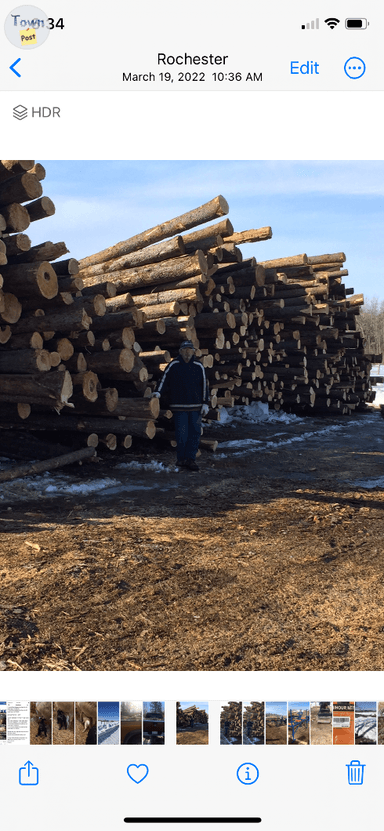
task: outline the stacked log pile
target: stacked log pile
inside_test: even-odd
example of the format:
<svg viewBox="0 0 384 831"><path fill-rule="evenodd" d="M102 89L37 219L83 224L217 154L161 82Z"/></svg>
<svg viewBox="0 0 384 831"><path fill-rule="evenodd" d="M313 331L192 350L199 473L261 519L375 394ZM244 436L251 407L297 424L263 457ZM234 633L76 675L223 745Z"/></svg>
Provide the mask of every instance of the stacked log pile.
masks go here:
<svg viewBox="0 0 384 831"><path fill-rule="evenodd" d="M242 703L230 701L227 705L222 705L220 716L220 728L226 739L235 739L238 744L242 744Z"/></svg>
<svg viewBox="0 0 384 831"><path fill-rule="evenodd" d="M243 719L243 724L244 738L247 738L251 740L258 739L259 742L264 742L264 702L251 702L250 705L244 706Z"/></svg>
<svg viewBox="0 0 384 831"><path fill-rule="evenodd" d="M208 715L206 711L197 707L195 704L185 709L181 708L180 702L177 702L177 729L181 729L190 727L191 719L193 719L195 725L200 724L208 724Z"/></svg>
<svg viewBox="0 0 384 831"><path fill-rule="evenodd" d="M158 399L150 398L167 363L177 354L181 341L191 339L206 370L211 389L210 419L218 419L220 407L260 400L272 406L340 414L350 413L370 399L369 373L372 356L364 355L364 340L355 323L364 299L342 282L347 273L344 253L310 256L306 254L258 263L254 257L244 259L238 246L268 240L273 235L270 226L236 233L227 216L229 206L222 196L80 261L64 256L69 253L64 242L33 245L25 232L30 223L55 213L53 202L42 194L43 167L31 161L7 161L0 163L0 400L2 404L0 427L45 432L56 431L94 447L100 443L109 449L130 447L133 436L174 442L169 412L160 412ZM202 445L214 450L217 442L202 439Z"/></svg>

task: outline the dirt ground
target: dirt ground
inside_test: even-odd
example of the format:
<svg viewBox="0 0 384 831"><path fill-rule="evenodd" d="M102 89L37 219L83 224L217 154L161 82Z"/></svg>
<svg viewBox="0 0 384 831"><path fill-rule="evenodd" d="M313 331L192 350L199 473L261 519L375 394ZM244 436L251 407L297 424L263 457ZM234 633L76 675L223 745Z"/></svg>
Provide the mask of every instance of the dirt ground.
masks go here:
<svg viewBox="0 0 384 831"><path fill-rule="evenodd" d="M266 745L287 745L287 725L271 726L273 725L268 724L268 719L267 717L266 726Z"/></svg>
<svg viewBox="0 0 384 831"><path fill-rule="evenodd" d="M70 722L70 723L67 729L62 728L60 731L59 726L57 719L57 708L54 704L53 709L53 745L74 745L74 722L73 713Z"/></svg>
<svg viewBox="0 0 384 831"><path fill-rule="evenodd" d="M0 487L0 582L0 669L7 671L188 670L384 670L384 484L368 490L364 481L384 475L384 422L378 414L343 419L308 419L292 424L265 424L220 428L220 440L249 440L249 447L202 454L199 461L200 472L124 470L115 467L122 459L111 453L96 463L65 469L65 474L75 485L108 476L119 484L87 496L66 493L55 497L27 490L24 479ZM124 461L147 462L155 458L170 469L176 454L148 442L125 454ZM217 426L205 435L219 437Z"/></svg>
<svg viewBox="0 0 384 831"><path fill-rule="evenodd" d="M295 737L293 741L292 736L292 730L290 726L288 728L288 745L309 745L309 726L304 726L304 725L295 730Z"/></svg>
<svg viewBox="0 0 384 831"><path fill-rule="evenodd" d="M208 745L209 741L208 725L198 725L191 730L191 729L180 731L176 733L176 745Z"/></svg>
<svg viewBox="0 0 384 831"><path fill-rule="evenodd" d="M310 730L310 741L311 745L332 745L332 720L328 723L317 723L317 716L319 711L319 707L311 707Z"/></svg>

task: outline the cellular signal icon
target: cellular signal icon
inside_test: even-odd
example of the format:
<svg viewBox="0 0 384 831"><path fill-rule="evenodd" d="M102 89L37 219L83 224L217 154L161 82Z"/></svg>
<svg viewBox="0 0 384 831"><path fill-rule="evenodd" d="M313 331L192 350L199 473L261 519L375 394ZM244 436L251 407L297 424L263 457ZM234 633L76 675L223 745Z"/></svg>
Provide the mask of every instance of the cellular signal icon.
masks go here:
<svg viewBox="0 0 384 831"><path fill-rule="evenodd" d="M339 19L335 18L329 18L324 21L330 29L334 29L336 26L340 21Z"/></svg>
<svg viewBox="0 0 384 831"><path fill-rule="evenodd" d="M302 24L301 28L304 29L319 29L319 20L318 18L316 19L311 21L305 24Z"/></svg>

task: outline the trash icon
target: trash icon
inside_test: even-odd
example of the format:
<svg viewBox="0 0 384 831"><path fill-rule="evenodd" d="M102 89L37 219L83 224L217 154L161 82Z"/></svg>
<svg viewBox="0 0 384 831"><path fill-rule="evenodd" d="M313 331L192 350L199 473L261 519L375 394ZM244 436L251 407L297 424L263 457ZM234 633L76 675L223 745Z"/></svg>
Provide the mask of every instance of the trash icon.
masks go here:
<svg viewBox="0 0 384 831"><path fill-rule="evenodd" d="M348 785L362 785L363 781L365 764L361 764L358 760L354 760L346 765L348 769Z"/></svg>

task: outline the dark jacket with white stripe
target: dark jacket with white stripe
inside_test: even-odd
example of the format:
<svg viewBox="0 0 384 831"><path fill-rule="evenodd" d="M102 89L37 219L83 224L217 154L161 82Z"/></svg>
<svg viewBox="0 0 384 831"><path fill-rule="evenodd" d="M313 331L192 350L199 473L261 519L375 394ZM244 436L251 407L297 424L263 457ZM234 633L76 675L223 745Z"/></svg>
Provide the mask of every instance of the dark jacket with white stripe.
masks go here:
<svg viewBox="0 0 384 831"><path fill-rule="evenodd" d="M187 364L180 355L170 363L165 370L157 390L160 393L162 406L169 408L173 411L199 411L203 404L209 404L209 389L203 365L192 356L191 360Z"/></svg>

